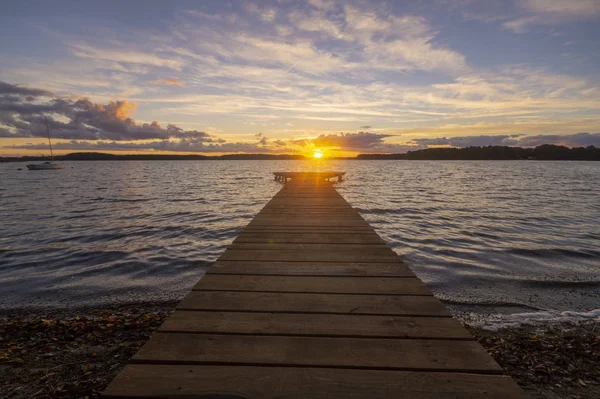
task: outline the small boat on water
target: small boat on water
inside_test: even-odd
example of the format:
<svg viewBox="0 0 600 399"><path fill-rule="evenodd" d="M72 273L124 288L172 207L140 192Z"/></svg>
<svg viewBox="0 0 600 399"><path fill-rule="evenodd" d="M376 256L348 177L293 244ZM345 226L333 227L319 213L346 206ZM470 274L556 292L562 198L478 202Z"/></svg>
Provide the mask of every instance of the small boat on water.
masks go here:
<svg viewBox="0 0 600 399"><path fill-rule="evenodd" d="M64 165L60 163L55 162L53 155L50 133L48 124L47 117L45 117L47 130L48 134L49 145L51 156L51 161L47 161L39 164L30 164L26 165L29 170L46 170L63 169Z"/></svg>
<svg viewBox="0 0 600 399"><path fill-rule="evenodd" d="M29 170L42 170L59 169L63 169L64 165L53 161L48 161L40 164L30 164L26 165Z"/></svg>

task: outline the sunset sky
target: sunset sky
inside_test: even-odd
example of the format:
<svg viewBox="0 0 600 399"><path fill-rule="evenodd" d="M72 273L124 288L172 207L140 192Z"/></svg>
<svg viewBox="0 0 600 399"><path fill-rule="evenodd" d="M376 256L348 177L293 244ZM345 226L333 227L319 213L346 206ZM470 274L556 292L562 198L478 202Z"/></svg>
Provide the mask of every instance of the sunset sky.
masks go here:
<svg viewBox="0 0 600 399"><path fill-rule="evenodd" d="M0 139L0 155L36 155L47 150L44 115L48 116L56 152L94 151L136 153L143 151L182 153L311 153L318 147L328 156L383 152L399 152L431 146L508 145L532 146L547 143L575 146L600 145L600 0L449 0L376 2L372 1L340 2L324 0L255 2L245 1L103 1L4 1L0 6Z"/></svg>

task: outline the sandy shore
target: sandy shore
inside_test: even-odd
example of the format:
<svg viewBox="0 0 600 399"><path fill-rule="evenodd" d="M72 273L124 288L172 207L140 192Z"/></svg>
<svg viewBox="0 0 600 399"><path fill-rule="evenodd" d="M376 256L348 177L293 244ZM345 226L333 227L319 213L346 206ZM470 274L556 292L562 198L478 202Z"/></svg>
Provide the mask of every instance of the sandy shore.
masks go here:
<svg viewBox="0 0 600 399"><path fill-rule="evenodd" d="M104 388L174 309L176 303L162 303L115 307L108 309L88 309L56 311L0 311L0 397L19 398L97 398ZM505 329L495 332L469 327L471 332L513 378L534 398L563 398L583 399L600 398L600 323L590 322L583 324L567 324Z"/></svg>

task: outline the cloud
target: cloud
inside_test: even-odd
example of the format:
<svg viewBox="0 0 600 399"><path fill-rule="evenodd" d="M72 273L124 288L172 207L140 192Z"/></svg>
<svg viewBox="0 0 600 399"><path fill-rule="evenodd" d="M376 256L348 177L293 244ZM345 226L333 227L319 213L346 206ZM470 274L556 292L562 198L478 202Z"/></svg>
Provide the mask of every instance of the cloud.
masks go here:
<svg viewBox="0 0 600 399"><path fill-rule="evenodd" d="M158 122L154 121L150 123L138 123L132 117L137 105L126 100L116 101L111 101L106 104L95 103L86 98L63 98L54 96L50 93L39 89L31 89L0 82L0 123L11 130L10 137L46 137L45 117L48 117L48 121L53 137L57 138L81 140L144 140L192 137L196 139L213 140L208 134L196 131L186 131L174 125L161 126Z"/></svg>
<svg viewBox="0 0 600 399"><path fill-rule="evenodd" d="M383 140L394 136L390 134L379 134L367 132L359 132L357 133L349 133L329 134L321 135L313 139L301 141L296 141L297 144L308 145L318 148L327 148L338 149L342 151L361 152L403 152L408 149L417 149L413 143L409 145L388 143Z"/></svg>
<svg viewBox="0 0 600 399"><path fill-rule="evenodd" d="M36 96L52 96L51 92L45 90L28 88L16 85L14 85L4 82L0 81L0 95L4 96L6 95L29 96L35 97ZM29 101L33 100L32 97Z"/></svg>
<svg viewBox="0 0 600 399"><path fill-rule="evenodd" d="M334 8L335 4L333 0L308 0L308 3L314 7L320 9L328 10Z"/></svg>
<svg viewBox="0 0 600 399"><path fill-rule="evenodd" d="M513 146L519 143L518 142L514 135L480 135L478 136L472 136L452 137L448 138L444 137L438 138L429 138L415 139L414 142L419 145L428 146L440 146L445 145L455 147L484 146Z"/></svg>
<svg viewBox="0 0 600 399"><path fill-rule="evenodd" d="M13 137L13 135L10 131L10 130L6 128L0 127L0 138L8 138Z"/></svg>
<svg viewBox="0 0 600 399"><path fill-rule="evenodd" d="M255 143L244 143L240 142L234 143L208 143L201 138L183 138L179 140L163 140L144 142L98 141L93 142L85 141L73 140L69 142L59 142L52 145L55 150L81 151L133 151L137 152L142 151L208 153L255 153L286 152L284 151L274 151L271 149ZM32 149L47 150L47 144L27 144L25 145L17 145L6 147L16 149Z"/></svg>
<svg viewBox="0 0 600 399"><path fill-rule="evenodd" d="M242 5L222 8L215 15L194 11L176 13L176 21L159 35L147 35L147 40L137 40L84 43L84 38L65 40L68 47L84 57L72 57L59 64L37 66L37 75L9 75L13 81L37 81L59 93L83 92L96 102L104 104L117 97L141 104L137 114L139 119L153 119L157 113L178 119L182 116L212 119L211 124L222 130L230 129L230 124L236 122L248 135L252 123L283 127L288 121L299 127L311 126L311 133L326 131L347 131L361 125L375 125L398 130L425 126L432 129L450 124L463 125L465 119L489 123L492 118L503 118L505 124L525 118L565 119L567 113L574 119L598 110L600 102L595 78L550 74L551 66L544 70L521 65L513 69L502 66L476 70L469 66L464 55L446 43L452 38L443 36L428 18L407 11L414 8L398 8L379 2L352 2L311 1L306 5L279 1L273 21L265 21L262 15L270 9L264 6ZM171 91L162 90L154 84L168 84L167 76L185 79L185 88ZM177 74L165 70L165 61L176 61ZM484 11L500 11L507 7L486 6ZM595 127L577 126L574 131L587 131ZM103 50L101 58L88 58ZM282 26L290 35L279 34Z"/></svg>
<svg viewBox="0 0 600 399"><path fill-rule="evenodd" d="M159 79L148 81L148 83L155 85L174 85L182 87L185 85L180 81L176 79L174 79L162 78L164 79Z"/></svg>
<svg viewBox="0 0 600 399"><path fill-rule="evenodd" d="M531 14L531 15L507 21L503 23L503 27L517 33L526 33L530 25L557 25L565 22L574 20L595 18L600 15L600 1L596 0L524 0L518 3L522 9Z"/></svg>
<svg viewBox="0 0 600 399"><path fill-rule="evenodd" d="M584 132L567 135L535 135L522 137L518 142L520 146L533 147L545 144L563 145L569 147L582 147L593 146L600 147L600 133L589 133Z"/></svg>
<svg viewBox="0 0 600 399"><path fill-rule="evenodd" d="M503 25L504 28L511 30L516 33L526 33L530 24L532 24L542 21L541 17L537 16L532 16L530 17L521 18L504 22Z"/></svg>
<svg viewBox="0 0 600 399"><path fill-rule="evenodd" d="M254 142L227 142L223 140L214 140L210 137L206 137L201 133L196 137L186 132L185 136L175 139L168 139L138 142L109 141L105 140L92 141L82 140L72 140L68 142L57 142L52 146L57 150L82 151L166 151L170 152L225 153L293 153L304 152L317 148L326 149L331 151L374 152L381 153L385 152L392 153L404 152L427 147L412 143L408 144L393 144L384 142L384 138L391 136L364 132L321 135L314 139L282 140L273 140L263 135L256 135L258 140ZM47 145L43 143L7 146L6 148L18 149L39 150L47 149Z"/></svg>
<svg viewBox="0 0 600 399"><path fill-rule="evenodd" d="M273 22L277 15L277 10L273 8L261 8L256 5L257 4L251 3L246 4L246 9L251 13L258 15L261 20L265 22Z"/></svg>
<svg viewBox="0 0 600 399"><path fill-rule="evenodd" d="M377 134L366 132L361 132L357 133L346 133L336 134L320 135L315 139L311 140L314 145L318 147L339 147L343 149L364 149L378 147L384 144L384 139L392 136L387 134Z"/></svg>
<svg viewBox="0 0 600 399"><path fill-rule="evenodd" d="M545 144L563 145L569 147L579 147L596 146L600 147L600 133L578 133L574 134L560 134L552 135L548 134L528 135L517 134L507 135L488 135L466 136L428 138L421 138L412 140L412 142L418 145L427 147L432 146L448 146L462 148L472 146L509 146L534 147Z"/></svg>
<svg viewBox="0 0 600 399"><path fill-rule="evenodd" d="M17 99L3 98L0 120L5 135L28 137L44 136L43 114L51 117L52 133L69 140L117 141L175 141L190 127L212 132L234 136L241 133L245 139L262 130L270 137L262 144L274 145L278 139L293 137L314 137L339 132L403 133L403 137L459 137L476 135L542 132L546 134L599 131L600 92L598 78L574 61L559 68L551 62L540 68L524 64L490 66L479 59L466 42L458 43L450 24L464 22L458 14L437 18L439 10L448 13L448 7L437 4L400 6L390 2L308 0L304 3L276 1L276 13L271 13L266 2L252 9L251 2L226 4L199 12L180 9L158 26L111 25L112 32L101 30L105 35L83 35L70 39L66 33L53 42L61 56L38 59L3 57L0 75L7 82L21 82L52 90L55 96L9 94ZM508 12L514 20L534 18L514 26L519 29L566 18L582 18L583 12L568 11L551 4L545 13L539 3L513 7L476 0L454 0L478 15L503 16L494 25L508 21ZM395 149L401 138L361 138L368 148ZM170 79L185 82L185 86L167 90ZM359 148L344 137L339 148ZM86 95L87 103L82 98L65 97L71 93ZM180 133L166 121L178 121ZM515 58L507 57L503 61L510 64Z"/></svg>
<svg viewBox="0 0 600 399"><path fill-rule="evenodd" d="M110 48L101 48L85 43L75 43L71 45L73 54L81 58L92 59L96 62L97 60L110 61L127 65L132 64L147 65L151 66L168 68L180 71L184 64L182 60L177 57L160 55L160 53L152 54L148 52L136 51L126 47L120 46L113 46Z"/></svg>
<svg viewBox="0 0 600 399"><path fill-rule="evenodd" d="M525 0L520 3L522 7L532 12L538 13L564 15L565 16L580 16L587 17L600 14L600 2L597 0L534 0Z"/></svg>
<svg viewBox="0 0 600 399"><path fill-rule="evenodd" d="M436 42L437 33L424 18L412 15L396 15L387 7L365 3L354 5L317 1L313 1L310 6L302 5L293 7L281 6L277 12L250 4L246 8L249 12L245 15L234 18L220 18L216 21L214 16L195 12L191 14L201 20L202 26L184 22L177 29L177 34L196 45L201 53L232 63L254 66L283 68L284 70L321 76L325 74L346 75L353 73L364 75L365 70L384 73L388 71L435 71L448 74L467 69L465 56Z"/></svg>

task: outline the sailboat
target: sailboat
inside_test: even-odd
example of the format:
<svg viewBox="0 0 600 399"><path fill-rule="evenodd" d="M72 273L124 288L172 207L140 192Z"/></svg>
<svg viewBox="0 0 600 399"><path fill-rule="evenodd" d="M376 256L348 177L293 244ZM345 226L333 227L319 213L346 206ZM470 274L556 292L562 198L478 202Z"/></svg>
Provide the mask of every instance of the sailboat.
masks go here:
<svg viewBox="0 0 600 399"><path fill-rule="evenodd" d="M40 164L30 164L26 165L29 170L44 170L63 169L64 165L60 163L56 163L54 159L53 154L49 128L48 123L47 117L45 117L46 124L48 136L50 152L51 154L51 161L47 161Z"/></svg>

